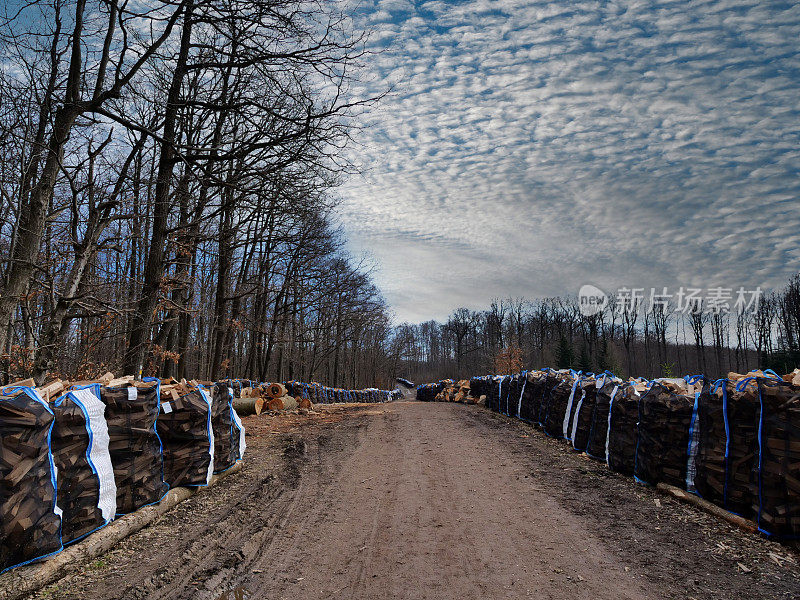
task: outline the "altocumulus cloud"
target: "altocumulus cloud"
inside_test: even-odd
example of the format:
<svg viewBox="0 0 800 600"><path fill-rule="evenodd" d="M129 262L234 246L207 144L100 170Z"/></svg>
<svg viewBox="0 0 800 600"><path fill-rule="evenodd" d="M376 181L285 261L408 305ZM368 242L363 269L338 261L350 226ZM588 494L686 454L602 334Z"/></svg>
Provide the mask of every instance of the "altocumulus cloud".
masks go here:
<svg viewBox="0 0 800 600"><path fill-rule="evenodd" d="M342 189L342 218L355 251L368 250L382 264L377 277L400 321L443 317L457 306L484 307L493 296L539 296L573 293L587 281L611 291L619 286L780 286L800 264L798 193L800 189L800 4L765 1L617 2L490 0L445 1L369 0L358 7L356 21L372 32L367 74L355 93L379 92L392 83L395 91L368 114L355 151L365 175L351 178Z"/></svg>

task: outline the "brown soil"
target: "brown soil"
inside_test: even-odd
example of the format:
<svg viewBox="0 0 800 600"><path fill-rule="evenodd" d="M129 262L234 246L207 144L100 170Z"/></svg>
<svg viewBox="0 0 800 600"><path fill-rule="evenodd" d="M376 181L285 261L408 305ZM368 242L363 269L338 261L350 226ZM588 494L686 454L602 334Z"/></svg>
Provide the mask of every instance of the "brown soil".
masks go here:
<svg viewBox="0 0 800 600"><path fill-rule="evenodd" d="M790 549L737 529L606 469L529 426L473 406L400 402L386 405L325 408L316 413L247 419L249 449L244 469L173 509L161 521L124 541L118 548L37 594L34 598L95 599L231 599L405 598L446 599L537 598L598 600L632 598L759 599L800 598L800 556Z"/></svg>

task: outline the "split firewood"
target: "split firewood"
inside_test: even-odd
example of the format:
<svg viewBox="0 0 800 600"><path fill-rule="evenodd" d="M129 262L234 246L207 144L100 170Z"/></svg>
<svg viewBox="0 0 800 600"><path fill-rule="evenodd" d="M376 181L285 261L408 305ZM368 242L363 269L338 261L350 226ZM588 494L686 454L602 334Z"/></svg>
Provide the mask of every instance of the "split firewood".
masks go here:
<svg viewBox="0 0 800 600"><path fill-rule="evenodd" d="M206 485L209 479L210 447L210 432L208 426L208 420L210 408L205 398L197 388L172 401L162 402L162 409L157 421L157 429L163 448L164 480L172 487Z"/></svg>
<svg viewBox="0 0 800 600"><path fill-rule="evenodd" d="M158 386L154 383L138 383L134 386L101 387L101 399L106 406L105 414L110 438L109 448L117 489L117 510L119 514L125 514L161 499L169 488L163 479L163 470L161 444L156 431L156 422L159 410Z"/></svg>
<svg viewBox="0 0 800 600"><path fill-rule="evenodd" d="M56 418L51 437L53 458L57 471L58 506L62 511L62 536L64 543L75 541L107 523L114 517L116 510L116 493L109 449L109 440L103 406L93 391L84 390L68 394L50 404Z"/></svg>
<svg viewBox="0 0 800 600"><path fill-rule="evenodd" d="M23 562L44 556L61 549L61 519L54 511L55 489L52 482L51 455L48 440L54 420L53 416L41 402L30 396L30 392L19 390L3 392L0 399L0 482L0 571Z"/></svg>
<svg viewBox="0 0 800 600"><path fill-rule="evenodd" d="M40 388L36 388L42 398L49 403L51 399L55 399L66 387L62 380L57 379Z"/></svg>
<svg viewBox="0 0 800 600"><path fill-rule="evenodd" d="M215 444L214 455L214 473L219 473L231 467L236 461L238 449L234 448L232 436L233 422L231 410L232 406L232 399L228 385L214 384L212 394L212 423Z"/></svg>

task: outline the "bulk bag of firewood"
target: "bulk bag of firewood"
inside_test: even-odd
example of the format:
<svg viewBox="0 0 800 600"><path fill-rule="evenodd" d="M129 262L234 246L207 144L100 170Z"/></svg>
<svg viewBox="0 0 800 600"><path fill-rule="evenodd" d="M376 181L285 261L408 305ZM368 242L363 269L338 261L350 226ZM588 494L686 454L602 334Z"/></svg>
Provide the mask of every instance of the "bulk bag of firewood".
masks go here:
<svg viewBox="0 0 800 600"><path fill-rule="evenodd" d="M740 386L729 383L725 386L725 415L728 437L724 497L724 508L746 518L755 518L758 509L759 433L759 423L761 411L757 382L753 381Z"/></svg>
<svg viewBox="0 0 800 600"><path fill-rule="evenodd" d="M637 425L639 418L640 393L644 392L643 384L638 390L635 384L625 384L620 386L610 403L609 410L606 457L609 468L614 471L629 476L634 474L637 442Z"/></svg>
<svg viewBox="0 0 800 600"><path fill-rule="evenodd" d="M231 408L232 413L231 413L233 424L232 446L235 452L235 460L243 460L246 448L245 432L245 428L238 414L234 408Z"/></svg>
<svg viewBox="0 0 800 600"><path fill-rule="evenodd" d="M0 389L0 572L53 554L62 550L61 527L61 512L56 503L56 470L52 456L50 438L54 422L53 412L34 389L26 387Z"/></svg>
<svg viewBox="0 0 800 600"><path fill-rule="evenodd" d="M519 373L508 377L508 385L505 400L505 415L516 417L517 415L518 402L522 386L522 377Z"/></svg>
<svg viewBox="0 0 800 600"><path fill-rule="evenodd" d="M597 394L597 381L594 379L583 379L580 385L580 391L576 390L576 395L579 394L572 417L570 437L574 449L581 452L585 451L588 443L592 420Z"/></svg>
<svg viewBox="0 0 800 600"><path fill-rule="evenodd" d="M521 418L522 404L522 397L527 386L527 371L523 371L522 373L515 375L516 382L514 390L510 398L510 414L517 418Z"/></svg>
<svg viewBox="0 0 800 600"><path fill-rule="evenodd" d="M618 379L612 378L603 378L598 384L592 416L589 434L585 451L589 457L607 462L607 444L609 436L609 416L611 404L622 382Z"/></svg>
<svg viewBox="0 0 800 600"><path fill-rule="evenodd" d="M212 394L212 423L215 447L214 452L214 473L219 473L233 466L237 460L238 448L233 446L233 422L232 415L233 411L232 400L228 387L224 385L214 384Z"/></svg>
<svg viewBox="0 0 800 600"><path fill-rule="evenodd" d="M522 383L522 389L519 396L519 418L529 423L534 420L533 401L533 395L536 388L536 381L541 373L533 371L528 371L524 373L524 379ZM472 393L475 393L473 389Z"/></svg>
<svg viewBox="0 0 800 600"><path fill-rule="evenodd" d="M548 375L546 371L540 371L528 374L528 381L523 398L522 414L522 418L529 422L538 424L539 420L539 413L541 402L548 379Z"/></svg>
<svg viewBox="0 0 800 600"><path fill-rule="evenodd" d="M162 392L161 409L157 422L157 430L162 443L163 451L164 479L170 487L207 485L213 475L215 446L214 435L211 419L211 401L203 391L199 388L180 395L176 390Z"/></svg>
<svg viewBox="0 0 800 600"><path fill-rule="evenodd" d="M670 381L663 380L655 382L640 400L638 447L636 453L635 476L639 481L653 485L662 482L681 488L686 488L687 461L695 401L694 393L682 388L683 380Z"/></svg>
<svg viewBox="0 0 800 600"><path fill-rule="evenodd" d="M130 385L100 388L100 397L106 408L105 413L110 440L109 447L117 491L117 514L127 514L147 505L160 501L170 488L164 480L162 447L156 426L160 408L160 385L158 381L148 381Z"/></svg>
<svg viewBox="0 0 800 600"><path fill-rule="evenodd" d="M545 427L546 419L550 404L550 394L559 381L556 371L548 371L541 391L541 395L538 400L539 405L538 409L537 422L541 427Z"/></svg>
<svg viewBox="0 0 800 600"><path fill-rule="evenodd" d="M779 380L759 378L758 383L761 409L759 423L760 461L758 495L760 502L757 521L760 530L777 539L784 540L800 540L800 388Z"/></svg>
<svg viewBox="0 0 800 600"><path fill-rule="evenodd" d="M550 390L547 400L547 403L543 425L545 434L551 437L559 438L563 438L565 415L568 406L573 398L573 394L578 382L577 377L573 377L560 374L557 380Z"/></svg>
<svg viewBox="0 0 800 600"><path fill-rule="evenodd" d="M696 417L699 431L699 442L695 459L694 492L705 499L725 508L726 487L729 449L728 424L726 420L728 392L728 380L720 380L709 390L705 390L698 396Z"/></svg>
<svg viewBox="0 0 800 600"><path fill-rule="evenodd" d="M51 439L53 457L57 472L58 504L62 511L62 539L65 544L76 541L110 522L117 512L117 492L109 447L110 438L105 417L106 406L99 399L99 384L67 392L51 404L55 419Z"/></svg>

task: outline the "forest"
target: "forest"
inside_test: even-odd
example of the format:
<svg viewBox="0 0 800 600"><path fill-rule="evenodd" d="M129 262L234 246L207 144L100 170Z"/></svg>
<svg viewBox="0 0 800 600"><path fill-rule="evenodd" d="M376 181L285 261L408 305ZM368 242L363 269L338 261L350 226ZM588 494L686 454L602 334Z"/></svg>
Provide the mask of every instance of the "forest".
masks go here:
<svg viewBox="0 0 800 600"><path fill-rule="evenodd" d="M745 372L754 368L771 368L781 373L790 372L800 364L800 277L798 273L782 289L766 291L755 302L737 307L735 300L711 305L699 299L686 310L676 310L676 299L667 298L651 304L647 297L633 305L612 301L602 311L590 316L582 314L576 297L495 299L487 310L456 309L444 323L433 321L418 324L402 324L395 329L394 345L401 358L404 376L421 383L447 378L462 379L477 375L504 374L545 367L570 368L587 372L610 371L616 375L653 378L701 373L714 378L726 376L728 372Z"/></svg>
<svg viewBox="0 0 800 600"><path fill-rule="evenodd" d="M50 376L95 377L104 372L216 379L233 375L268 380L317 379L357 388L376 383L390 322L385 303L370 276L370 266L345 252L342 232L332 223L336 203L330 191L351 168L342 153L358 113L377 98L358 98L350 89L365 54L363 38L333 3L305 3L288 0L156 0L144 3L125 0L37 0L5 3L0 23L4 67L0 72L0 280L0 349L4 382L32 375L39 383Z"/></svg>

